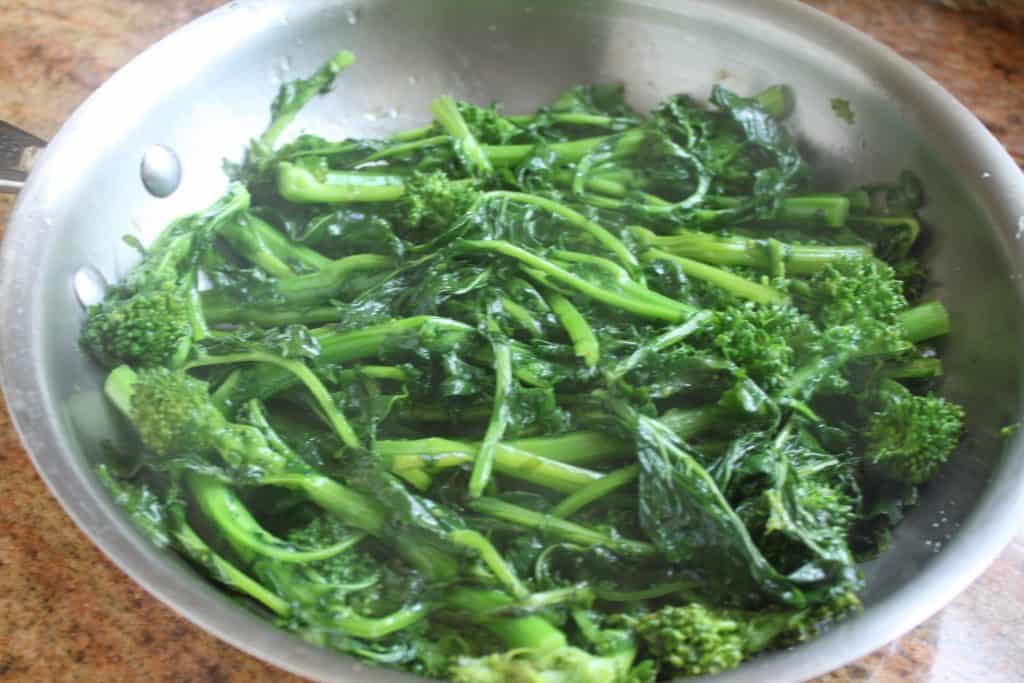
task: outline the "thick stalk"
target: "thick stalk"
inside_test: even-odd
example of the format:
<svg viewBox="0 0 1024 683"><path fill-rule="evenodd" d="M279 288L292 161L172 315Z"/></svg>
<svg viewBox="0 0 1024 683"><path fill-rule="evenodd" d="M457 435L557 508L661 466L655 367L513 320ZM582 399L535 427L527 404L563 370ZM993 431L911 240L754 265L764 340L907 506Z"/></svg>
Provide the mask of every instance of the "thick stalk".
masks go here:
<svg viewBox="0 0 1024 683"><path fill-rule="evenodd" d="M633 228L634 233L649 246L658 248L672 254L719 266L745 266L771 272L775 262L769 241L736 236L724 237L683 229L678 230L672 235L657 235L643 228ZM782 262L790 273L801 275L812 274L839 260L871 257L872 253L869 247L860 245L844 246L778 243L782 253Z"/></svg>
<svg viewBox="0 0 1024 683"><path fill-rule="evenodd" d="M589 324L575 306L567 298L556 292L548 292L547 297L547 302L572 342L575 353L578 357L582 358L587 366L592 367L596 365L600 357L600 346L598 340Z"/></svg>
<svg viewBox="0 0 1024 683"><path fill-rule="evenodd" d="M646 557L656 553L655 547L649 543L627 539L616 538L583 526L546 514L525 508L494 498L481 498L467 504L473 511L542 533L568 542L586 546L600 546L628 557Z"/></svg>
<svg viewBox="0 0 1024 683"><path fill-rule="evenodd" d="M684 257L675 255L659 249L650 249L645 254L645 258L666 260L676 264L689 277L705 281L715 285L734 295L757 303L770 304L780 304L788 302L788 297L783 293L769 286L754 282L733 273Z"/></svg>
<svg viewBox="0 0 1024 683"><path fill-rule="evenodd" d="M602 478L602 473L536 454L518 445L542 440L526 440L497 443L494 452L494 469L501 474L564 493L572 493ZM404 478L411 472L431 472L473 463L479 449L479 444L437 438L414 440L381 440L376 443L376 452L387 461L395 474ZM568 458L593 459L601 456L601 446L607 451L610 444L620 448L617 453L621 454L625 447L606 436L601 444L590 434L585 434L583 439L569 435L562 437L548 437L540 449L559 450L561 455ZM579 448L578 444L595 445L595 449ZM565 444L561 449L551 444L562 440Z"/></svg>
<svg viewBox="0 0 1024 683"><path fill-rule="evenodd" d="M658 303L641 300L609 290L582 278L547 260L508 242L501 240L480 241L476 240L461 240L456 243L458 247L468 251L495 253L518 260L531 271L539 273L575 290L593 299L643 317L680 323L691 312L689 308L681 303L673 307Z"/></svg>
<svg viewBox="0 0 1024 683"><path fill-rule="evenodd" d="M364 171L327 171L321 179L305 168L288 162L280 162L277 171L277 190L284 199L298 204L321 203L336 204L358 202L390 202L398 199L405 193L406 185L402 176Z"/></svg>
<svg viewBox="0 0 1024 683"><path fill-rule="evenodd" d="M585 487L577 491L564 499L550 511L551 517L568 518L587 505L604 497L610 493L631 483L638 478L640 470L639 465L634 464L609 473Z"/></svg>

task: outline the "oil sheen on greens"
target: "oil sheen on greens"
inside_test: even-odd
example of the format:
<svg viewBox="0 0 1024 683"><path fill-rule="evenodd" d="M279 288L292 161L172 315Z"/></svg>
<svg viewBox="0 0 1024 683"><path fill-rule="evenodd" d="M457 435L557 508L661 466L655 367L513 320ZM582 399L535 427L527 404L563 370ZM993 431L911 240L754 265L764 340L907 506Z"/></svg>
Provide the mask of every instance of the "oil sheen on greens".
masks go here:
<svg viewBox="0 0 1024 683"><path fill-rule="evenodd" d="M115 499L154 543L174 550L244 607L315 644L386 667L465 682L637 683L724 671L759 653L804 641L858 609L863 580L856 563L884 550L890 529L955 448L962 432L962 409L932 393L943 367L930 342L949 331L945 307L922 296L928 280L920 261L922 188L913 175L843 191L821 186L784 121L792 102L784 86L747 97L716 86L707 102L672 95L646 114L630 108L619 85L578 85L531 115L517 115L440 96L431 104L432 123L381 139L326 140L307 133L283 144L280 136L307 101L327 90L354 58L343 51L308 79L286 84L273 102L271 124L229 173L228 192L209 208L177 220L142 254L141 263L87 315L81 345L110 371L105 392L140 438L97 471Z"/></svg>

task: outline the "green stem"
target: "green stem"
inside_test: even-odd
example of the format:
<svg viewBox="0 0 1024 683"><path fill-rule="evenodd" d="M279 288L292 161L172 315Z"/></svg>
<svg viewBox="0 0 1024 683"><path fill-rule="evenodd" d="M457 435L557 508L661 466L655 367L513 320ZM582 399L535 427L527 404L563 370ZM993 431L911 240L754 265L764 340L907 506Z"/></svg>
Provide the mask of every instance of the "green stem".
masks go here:
<svg viewBox="0 0 1024 683"><path fill-rule="evenodd" d="M742 237L724 237L683 229L678 230L672 235L657 235L643 228L632 228L633 232L646 244L675 255L715 265L753 267L771 273L774 264L769 241ZM813 274L838 260L870 257L872 253L869 247L860 245L848 246L816 245L779 243L786 268L790 273L801 275Z"/></svg>
<svg viewBox="0 0 1024 683"><path fill-rule="evenodd" d="M482 626L500 639L507 649L526 649L542 651L552 651L568 646L565 634L541 616L526 616L524 617L499 617L483 621ZM444 601L447 608L472 614L489 613L516 602L513 598L499 591L467 588L456 588L446 594Z"/></svg>
<svg viewBox="0 0 1024 683"><path fill-rule="evenodd" d="M280 195L287 200L298 204L321 203L336 204L358 202L390 202L402 197L406 189L404 178L400 176L366 171L327 171L321 179L305 168L288 162L280 162L277 171L277 188Z"/></svg>
<svg viewBox="0 0 1024 683"><path fill-rule="evenodd" d="M272 150L283 132L303 107L316 96L328 89L340 72L355 61L354 55L346 50L336 54L322 67L308 79L294 81L285 85L275 100L272 112L272 121L259 140L259 144L267 151Z"/></svg>
<svg viewBox="0 0 1024 683"><path fill-rule="evenodd" d="M566 518L571 516L584 507L618 489L636 480L640 471L639 465L634 464L609 473L600 479L577 491L564 499L549 512L553 517Z"/></svg>
<svg viewBox="0 0 1024 683"><path fill-rule="evenodd" d="M589 368L596 365L600 357L600 346L598 340L589 324L575 306L565 297L555 292L549 292L546 298L549 305L568 335L573 344L575 354L582 359Z"/></svg>
<svg viewBox="0 0 1024 683"><path fill-rule="evenodd" d="M582 138L568 142L552 143L545 146L546 150L553 153L559 160L566 162L577 162L600 146L608 142L611 136L598 136L600 137ZM536 145L530 144L520 145L482 146L483 151L495 166L516 166L536 152ZM613 152L612 158L627 156L636 151L644 141L645 134L642 130L636 129L620 135Z"/></svg>
<svg viewBox="0 0 1024 683"><path fill-rule="evenodd" d="M267 245L262 238L261 234L251 229L247 216L237 222L226 226L220 233L239 254L251 263L273 276L279 278L287 278L293 276L294 272L291 267L277 256Z"/></svg>
<svg viewBox="0 0 1024 683"><path fill-rule="evenodd" d="M289 373L304 384L313 396L335 433L348 448L359 449L363 446L358 437L318 377L303 363L296 360L283 358L269 353L257 352L243 352L239 353L197 358L188 364L188 368L225 365L240 363L259 363L273 365Z"/></svg>
<svg viewBox="0 0 1024 683"><path fill-rule="evenodd" d="M291 612L291 607L287 601L273 593L239 569L233 564L217 553L187 524L181 524L172 534L176 545L186 557L204 567L212 578L229 588L252 598L262 604L277 616L288 616Z"/></svg>
<svg viewBox="0 0 1024 683"><path fill-rule="evenodd" d="M521 439L508 442L511 447L547 459L578 466L600 464L624 455L631 452L631 446L602 432L586 431L579 431L561 435Z"/></svg>
<svg viewBox="0 0 1024 683"><path fill-rule="evenodd" d="M896 379L925 379L943 376L943 364L940 358L919 358L900 363L888 364L881 370L886 377Z"/></svg>
<svg viewBox="0 0 1024 683"><path fill-rule="evenodd" d="M578 433L564 436L533 440L527 439L496 444L494 452L494 469L501 474L564 493L572 493L601 478L601 473L541 455L521 447L524 443L528 446L543 441L539 446L540 450L558 451L558 455L571 459L574 455L581 459L593 459L602 457L602 447L606 452L612 446L618 447L617 454L624 453L625 446L606 437L598 444L597 433ZM478 444L436 438L413 440L381 440L376 443L376 452L387 461L395 474L404 478L411 472L428 472L460 466L474 462L479 450Z"/></svg>
<svg viewBox="0 0 1024 683"><path fill-rule="evenodd" d="M378 161L399 156L427 148L443 145L449 140L449 136L445 135L438 135L392 145L373 153L359 164Z"/></svg>
<svg viewBox="0 0 1024 683"><path fill-rule="evenodd" d="M642 317L673 322L680 322L692 311L681 302L675 307L636 299L601 287L572 273L549 261L506 241L500 240L481 241L477 240L460 240L455 244L460 249L495 253L516 259L533 271L541 273L593 299L630 312Z"/></svg>
<svg viewBox="0 0 1024 683"><path fill-rule="evenodd" d="M328 323L342 321L346 315L345 310L332 306L297 307L286 304L276 304L272 306L259 306L243 305L224 296L214 295L208 291L202 293L203 299L202 305L205 316L210 324L233 324L250 323L262 327L276 327L290 325L304 325Z"/></svg>
<svg viewBox="0 0 1024 683"><path fill-rule="evenodd" d="M540 323L527 308L506 296L501 296L501 303L502 308L506 314L532 337L538 338L543 336L543 329Z"/></svg>
<svg viewBox="0 0 1024 683"><path fill-rule="evenodd" d="M738 297L764 304L782 304L788 302L788 297L774 288L754 282L740 276L703 263L657 249L650 249L645 254L645 258L666 260L678 265L687 276L708 282L717 286Z"/></svg>
<svg viewBox="0 0 1024 683"><path fill-rule="evenodd" d="M334 261L314 250L294 242L286 235L266 221L252 213L245 214L244 222L248 230L258 236L261 243L281 260L288 264L301 270L315 271L330 265Z"/></svg>
<svg viewBox="0 0 1024 683"><path fill-rule="evenodd" d="M500 198L536 206L552 213L562 218L571 225L589 234L600 244L614 254L620 262L632 271L638 271L639 263L636 257L622 242L603 227L570 208L553 200L541 196L517 192L505 191L493 191L483 194L487 198Z"/></svg>
<svg viewBox="0 0 1024 683"><path fill-rule="evenodd" d="M495 385L492 414L483 440L474 463L469 483L469 494L472 499L480 497L489 483L494 463L496 446L504 436L504 432L511 417L511 409L508 403L513 387L513 381L511 350L508 344L503 340L493 340L492 345L494 355Z"/></svg>
<svg viewBox="0 0 1024 683"><path fill-rule="evenodd" d="M656 549L649 543L627 539L616 538L583 526L546 514L527 509L495 498L480 498L467 504L473 511L573 543L583 546L601 546L620 554L631 557L646 557L656 553Z"/></svg>
<svg viewBox="0 0 1024 683"><path fill-rule="evenodd" d="M494 169L490 159L471 132L460 112L457 103L452 97L446 95L438 98L431 104L430 109L436 120L452 138L461 157L469 167L469 171L474 175L487 176L493 174Z"/></svg>
<svg viewBox="0 0 1024 683"><path fill-rule="evenodd" d="M405 629L421 621L429 615L430 611L429 606L423 603L415 603L383 617L365 617L352 612L343 613L335 616L335 624L342 631L351 636L368 640L378 640L391 634Z"/></svg>
<svg viewBox="0 0 1024 683"><path fill-rule="evenodd" d="M328 547L306 550L297 549L291 544L267 532L252 515L243 503L226 483L212 476L190 472L186 477L188 488L206 517L217 527L218 531L234 545L246 548L257 555L288 563L305 563L329 559L352 547L361 537L357 537Z"/></svg>
<svg viewBox="0 0 1024 683"><path fill-rule="evenodd" d="M948 334L951 328L951 323L947 309L939 300L918 305L904 312L898 316L898 323L903 328L905 337L912 343L916 343Z"/></svg>
<svg viewBox="0 0 1024 683"><path fill-rule="evenodd" d="M274 302L270 306L271 310L278 306L312 306L323 303L338 295L344 288L346 281L352 273L364 271L380 271L391 267L395 264L390 257L373 254L358 254L336 260L314 273L292 276L273 283L269 298ZM218 289L202 292L203 310L212 322L241 322L240 318L252 317L259 318L260 306L256 306L254 311L244 311L253 306L249 303L241 301L231 293ZM337 312L331 319L337 319ZM232 314L232 308L236 309L236 313ZM297 310L294 315L299 316Z"/></svg>
<svg viewBox="0 0 1024 683"><path fill-rule="evenodd" d="M783 199L773 218L777 220L806 225L824 225L830 227L844 227L850 211L850 199L843 194L818 194ZM743 200L734 197L710 197L709 202L721 208L738 208Z"/></svg>
<svg viewBox="0 0 1024 683"><path fill-rule="evenodd" d="M493 545L486 537L471 529L463 529L454 531L448 534L449 540L458 545L475 551L495 576L514 597L521 598L527 596L531 591L519 580L511 566L507 564Z"/></svg>

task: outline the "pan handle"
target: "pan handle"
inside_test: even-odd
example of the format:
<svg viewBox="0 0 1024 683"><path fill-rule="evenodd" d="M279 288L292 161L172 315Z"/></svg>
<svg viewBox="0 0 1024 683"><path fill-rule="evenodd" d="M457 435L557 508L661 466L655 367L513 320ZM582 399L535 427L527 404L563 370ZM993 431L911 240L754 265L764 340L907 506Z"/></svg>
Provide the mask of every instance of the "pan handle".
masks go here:
<svg viewBox="0 0 1024 683"><path fill-rule="evenodd" d="M17 193L23 186L34 160L46 145L45 141L8 123L0 120L0 193Z"/></svg>

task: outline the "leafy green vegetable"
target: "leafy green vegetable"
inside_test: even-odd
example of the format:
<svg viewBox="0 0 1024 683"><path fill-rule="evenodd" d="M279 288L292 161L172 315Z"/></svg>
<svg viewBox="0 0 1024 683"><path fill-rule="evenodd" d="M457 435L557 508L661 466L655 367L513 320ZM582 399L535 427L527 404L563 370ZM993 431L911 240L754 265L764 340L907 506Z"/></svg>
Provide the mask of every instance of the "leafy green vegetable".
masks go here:
<svg viewBox="0 0 1024 683"><path fill-rule="evenodd" d="M805 640L856 608L863 581L854 558L876 555L915 494L952 457L963 430L963 409L919 387L942 376L942 361L927 341L949 333L952 319L940 301L918 301L927 275L917 259L924 191L914 175L843 191L823 191L784 120L794 102L784 85L747 98L716 86L707 105L677 94L645 114L630 108L620 85L577 85L531 115L440 97L431 105L432 124L383 139L329 141L309 134L278 144L303 104L329 87L354 57L343 51L309 78L285 85L273 105L269 129L253 141L221 201L171 224L102 303L89 309L80 344L109 369L105 394L140 437L128 455L97 468L99 478L148 539L174 551L244 604L309 642L411 673L468 682L639 683L724 671L760 652Z"/></svg>

